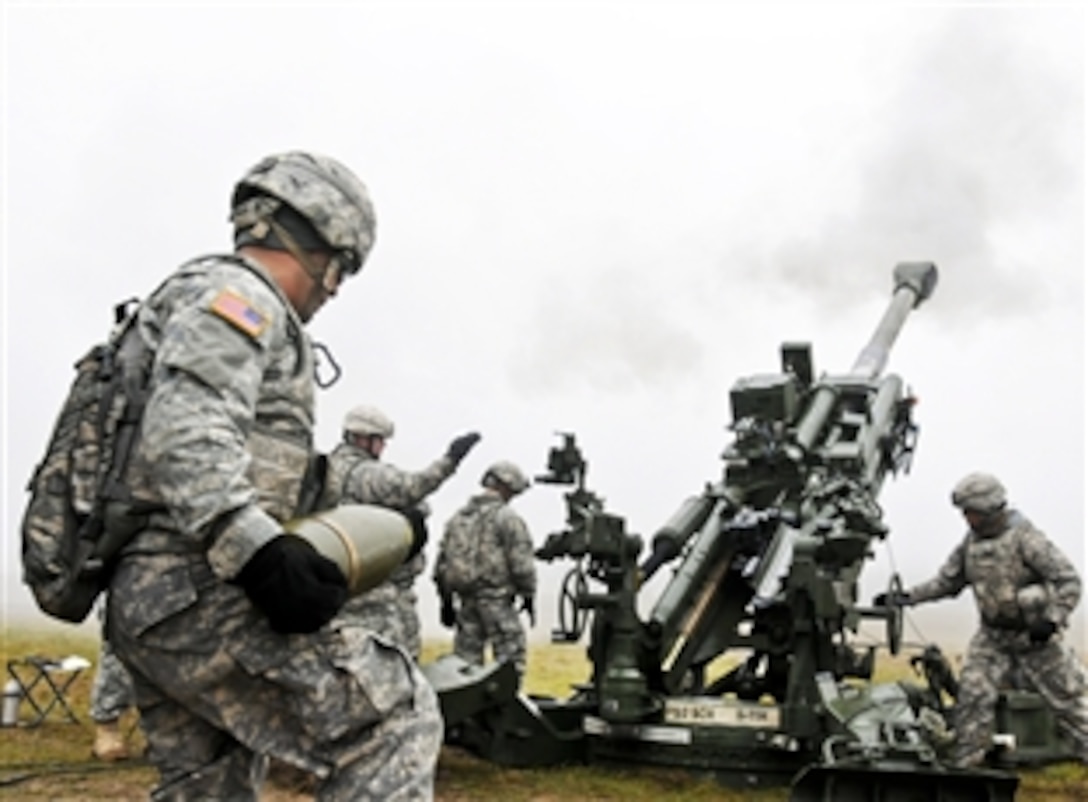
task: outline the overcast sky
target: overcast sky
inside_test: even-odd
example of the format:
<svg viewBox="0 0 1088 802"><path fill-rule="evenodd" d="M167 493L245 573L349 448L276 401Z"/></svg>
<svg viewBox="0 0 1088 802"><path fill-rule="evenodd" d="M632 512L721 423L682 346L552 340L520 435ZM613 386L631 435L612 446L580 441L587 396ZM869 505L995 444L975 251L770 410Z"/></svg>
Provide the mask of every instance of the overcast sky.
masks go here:
<svg viewBox="0 0 1088 802"><path fill-rule="evenodd" d="M818 373L847 371L885 310L896 261L933 260L941 272L935 296L910 316L887 365L918 394L919 449L911 474L887 483L881 501L893 533L862 577L866 597L898 570L908 584L931 577L964 530L948 491L969 470L989 470L1006 481L1012 500L1084 568L1084 280L1085 20L1083 7L684 4L670 3L416 3L67 6L5 4L3 304L4 613L31 616L34 606L19 580L18 535L26 481L42 451L76 358L107 331L113 302L145 293L187 257L229 249L228 198L233 182L265 153L298 148L327 152L353 167L370 186L378 214L378 240L365 269L310 326L344 369L340 382L319 396L318 441L331 450L345 410L361 401L382 406L398 423L386 458L406 468L423 467L463 430L478 429L485 439L432 499L434 530L471 494L488 463L507 458L538 474L559 430L576 432L589 462L589 486L647 540L683 500L720 476L731 384L743 375L776 372L781 341L811 341ZM538 543L564 523L562 489L541 485L516 500ZM974 605L966 596L914 611L907 639L941 637L945 622L971 627ZM541 566L540 639L554 622L552 590L564 568ZM446 635L436 624L429 568L421 583L426 635ZM1083 613L1073 640L1084 648Z"/></svg>

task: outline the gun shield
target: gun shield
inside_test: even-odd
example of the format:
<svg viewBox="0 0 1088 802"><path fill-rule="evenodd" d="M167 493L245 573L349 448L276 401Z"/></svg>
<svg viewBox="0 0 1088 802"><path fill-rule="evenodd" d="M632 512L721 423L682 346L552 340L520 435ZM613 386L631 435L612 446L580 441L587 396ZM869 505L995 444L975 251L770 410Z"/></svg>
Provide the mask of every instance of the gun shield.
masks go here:
<svg viewBox="0 0 1088 802"><path fill-rule="evenodd" d="M412 544L412 529L407 519L395 511L371 505L351 504L340 506L288 522L284 529L308 541L324 556L336 563L344 573L351 596L356 596L379 585L406 559Z"/></svg>

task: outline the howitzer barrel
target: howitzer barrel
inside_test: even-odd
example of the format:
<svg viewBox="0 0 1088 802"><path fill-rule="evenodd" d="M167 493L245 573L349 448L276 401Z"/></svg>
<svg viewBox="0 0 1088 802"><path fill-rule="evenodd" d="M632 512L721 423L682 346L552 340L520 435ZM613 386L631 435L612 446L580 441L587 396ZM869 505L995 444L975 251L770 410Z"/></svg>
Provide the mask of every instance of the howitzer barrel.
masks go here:
<svg viewBox="0 0 1088 802"><path fill-rule="evenodd" d="M880 375L887 361L891 347L900 332L908 314L931 295L937 283L937 268L932 262L904 262L896 265L893 272L894 288L892 300L869 341L859 354L849 372L849 377L868 382ZM797 426L796 441L805 450L811 449L835 405L836 391L827 386L818 388L804 417Z"/></svg>
<svg viewBox="0 0 1088 802"><path fill-rule="evenodd" d="M886 363L891 347L899 333L910 311L918 306L931 295L937 281L937 268L932 262L904 262L896 265L893 274L895 285L892 301L867 345L862 349L850 371L850 375L868 379L876 378L882 371Z"/></svg>

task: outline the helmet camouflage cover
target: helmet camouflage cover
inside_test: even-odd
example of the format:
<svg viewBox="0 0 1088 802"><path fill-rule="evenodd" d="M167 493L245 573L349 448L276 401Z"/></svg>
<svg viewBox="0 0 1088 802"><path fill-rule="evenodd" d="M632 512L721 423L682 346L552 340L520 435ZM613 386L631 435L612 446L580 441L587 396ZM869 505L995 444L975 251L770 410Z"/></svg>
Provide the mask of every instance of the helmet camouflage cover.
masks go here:
<svg viewBox="0 0 1088 802"><path fill-rule="evenodd" d="M976 472L968 475L959 481L952 492L952 503L964 511L969 510L984 513L996 512L1005 507L1007 501L1006 490L1000 481L992 475L987 473Z"/></svg>
<svg viewBox="0 0 1088 802"><path fill-rule="evenodd" d="M340 162L327 156L301 151L291 151L268 156L247 171L235 186L231 201L231 217L236 233L247 230L273 215L281 204L286 204L302 216L313 228L331 250L343 258L347 273L355 273L361 268L374 242L376 223L373 207L365 184L350 170Z"/></svg>
<svg viewBox="0 0 1088 802"><path fill-rule="evenodd" d="M391 419L377 407L366 405L360 405L350 409L344 418L343 431L364 436L377 436L387 439L392 437L394 433L394 425Z"/></svg>
<svg viewBox="0 0 1088 802"><path fill-rule="evenodd" d="M514 463L507 461L499 461L490 466L485 473L483 479L485 484L490 476L504 485L514 494L519 494L528 488L530 483L524 473Z"/></svg>

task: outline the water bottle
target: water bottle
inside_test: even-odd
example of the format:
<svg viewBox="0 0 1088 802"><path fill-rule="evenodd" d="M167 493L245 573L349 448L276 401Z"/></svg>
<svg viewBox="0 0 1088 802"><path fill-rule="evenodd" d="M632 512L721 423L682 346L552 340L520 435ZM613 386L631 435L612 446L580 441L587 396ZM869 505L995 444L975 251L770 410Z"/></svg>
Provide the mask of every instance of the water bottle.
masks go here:
<svg viewBox="0 0 1088 802"><path fill-rule="evenodd" d="M0 725L7 727L15 726L18 721L18 710L20 702L22 698L22 690L18 682L14 679L9 679L4 686L2 708L0 711Z"/></svg>

